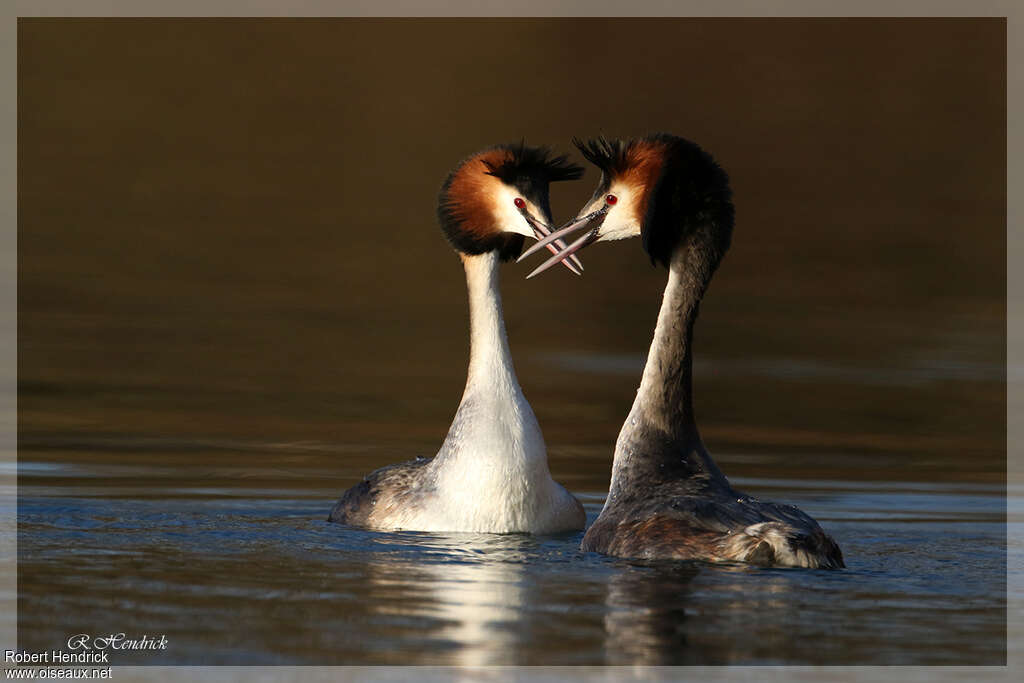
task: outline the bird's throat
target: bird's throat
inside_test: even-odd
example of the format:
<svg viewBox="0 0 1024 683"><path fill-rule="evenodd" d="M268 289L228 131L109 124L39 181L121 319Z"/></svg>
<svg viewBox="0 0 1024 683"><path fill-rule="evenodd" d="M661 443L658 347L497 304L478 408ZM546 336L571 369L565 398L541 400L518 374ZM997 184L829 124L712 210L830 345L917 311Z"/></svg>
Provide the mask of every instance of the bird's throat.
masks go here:
<svg viewBox="0 0 1024 683"><path fill-rule="evenodd" d="M491 251L483 254L462 257L466 274L470 316L470 359L466 389L467 396L474 388L492 388L495 382L504 383L510 381L517 386L504 322L499 280L499 262L497 252Z"/></svg>

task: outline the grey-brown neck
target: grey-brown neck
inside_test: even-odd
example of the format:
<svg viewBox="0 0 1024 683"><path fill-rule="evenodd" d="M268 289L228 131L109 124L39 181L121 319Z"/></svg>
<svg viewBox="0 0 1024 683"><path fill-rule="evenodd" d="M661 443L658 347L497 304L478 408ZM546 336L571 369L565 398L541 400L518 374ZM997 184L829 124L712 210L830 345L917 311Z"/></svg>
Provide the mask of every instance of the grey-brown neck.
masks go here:
<svg viewBox="0 0 1024 683"><path fill-rule="evenodd" d="M669 276L640 387L630 413L619 434L613 467L610 498L629 492L639 493L660 482L694 478L723 483L725 479L703 446L696 424L692 398L692 349L693 329L700 303L715 265L708 262L707 251L692 242L685 242L674 250L669 266Z"/></svg>

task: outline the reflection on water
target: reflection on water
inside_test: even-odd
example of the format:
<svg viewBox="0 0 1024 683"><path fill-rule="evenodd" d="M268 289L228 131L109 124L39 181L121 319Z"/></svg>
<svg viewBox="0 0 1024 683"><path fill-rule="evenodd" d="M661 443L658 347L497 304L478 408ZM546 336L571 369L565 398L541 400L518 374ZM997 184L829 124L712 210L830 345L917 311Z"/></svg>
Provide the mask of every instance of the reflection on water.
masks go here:
<svg viewBox="0 0 1024 683"><path fill-rule="evenodd" d="M367 589L367 601L373 613L390 616L415 615L431 617L443 625L432 633L431 638L445 643L451 650L451 664L462 666L507 665L516 663L517 637L529 597L525 593L530 587L524 579L525 563L530 559L529 548L533 543L525 537L517 535L506 536L455 534L451 535L434 535L421 541L425 553L440 558L431 562L400 564L372 562ZM397 601L386 600L390 592L397 596Z"/></svg>
<svg viewBox="0 0 1024 683"><path fill-rule="evenodd" d="M426 583L433 588L439 607L437 615L450 625L443 628L439 635L443 638L459 644L459 650L454 659L454 663L461 666L515 664L516 642L515 634L524 600L523 587L519 582L522 571L512 564L489 564L481 566L465 566L447 567L437 572L432 582L424 576Z"/></svg>
<svg viewBox="0 0 1024 683"><path fill-rule="evenodd" d="M613 576L609 582L606 603L608 612L605 618L606 639L605 646L607 661L612 664L678 665L692 662L700 650L692 647L687 638L688 620L694 617L693 611L688 616L685 602L691 590L691 583L700 570L695 566L684 564L675 566L661 566L655 572L626 571Z"/></svg>
<svg viewBox="0 0 1024 683"><path fill-rule="evenodd" d="M622 572L611 578L608 587L605 648L608 662L616 664L688 665L703 664L734 664L754 661L771 664L785 663L793 648L790 641L803 618L814 618L813 613L803 613L795 594L801 586L789 576L741 566L715 566L713 590L720 595L710 610L706 604L707 581L700 581L701 566L658 563L648 567ZM721 648L721 639L732 640L732 647ZM764 628L769 614L772 628Z"/></svg>

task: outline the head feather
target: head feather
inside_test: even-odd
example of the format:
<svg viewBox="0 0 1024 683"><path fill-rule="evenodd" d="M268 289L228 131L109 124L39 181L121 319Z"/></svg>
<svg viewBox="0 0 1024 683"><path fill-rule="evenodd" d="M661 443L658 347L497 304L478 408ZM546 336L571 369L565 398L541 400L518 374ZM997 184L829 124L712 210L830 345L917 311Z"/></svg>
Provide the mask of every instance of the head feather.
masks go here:
<svg viewBox="0 0 1024 683"><path fill-rule="evenodd" d="M471 255L497 250L502 260L509 260L519 255L525 240L522 235L503 231L503 226L497 225L492 209L491 184L496 185L495 179L517 189L522 195L535 203L547 215L538 217L550 221L548 186L551 182L576 179L582 176L583 168L569 162L565 155L555 156L545 147L529 147L522 141L516 144L497 145L472 155L459 164L450 174L442 186L439 198L438 215L443 232L456 250Z"/></svg>
<svg viewBox="0 0 1024 683"><path fill-rule="evenodd" d="M729 245L734 221L734 212L728 176L710 155L693 142L670 134L659 133L630 140L609 140L603 137L584 141L574 138L574 143L586 159L601 169L603 177L594 196L602 195L614 181L634 187L639 196L638 207L641 211L641 235L643 245L652 261L668 265L673 251L681 243L697 236L706 250L713 270Z"/></svg>
<svg viewBox="0 0 1024 683"><path fill-rule="evenodd" d="M629 165L628 151L631 144L621 140L608 140L603 136L585 141L579 138L573 138L573 143L588 161L598 167L607 177L614 177L625 171Z"/></svg>
<svg viewBox="0 0 1024 683"><path fill-rule="evenodd" d="M529 178L546 183L579 179L583 173L583 168L568 161L567 155L552 156L550 149L546 147L528 147L523 140L512 145L501 145L495 148L508 152L500 162L484 160L484 164L488 169L487 174L494 176L508 184L513 185L522 178Z"/></svg>

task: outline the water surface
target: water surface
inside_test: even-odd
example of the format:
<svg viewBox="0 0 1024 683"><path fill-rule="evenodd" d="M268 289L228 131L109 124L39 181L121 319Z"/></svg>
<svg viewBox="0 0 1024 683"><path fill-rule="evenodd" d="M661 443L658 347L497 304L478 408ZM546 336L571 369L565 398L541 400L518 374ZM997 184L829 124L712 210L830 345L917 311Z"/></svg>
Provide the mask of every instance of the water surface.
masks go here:
<svg viewBox="0 0 1024 683"><path fill-rule="evenodd" d="M849 567L843 571L764 569L696 563L631 562L579 552L580 533L539 539L525 535L378 533L332 525L324 520L340 483L358 476L362 469L338 470L335 457L320 450L276 445L257 453L221 454L216 466L184 465L188 475L145 463L168 458L167 451L110 454L22 461L19 519L21 646L51 650L72 633L165 634L173 645L167 652L118 655L121 663L457 664L992 664L1005 657L1005 509L1001 486L734 479L736 485L763 498L781 498L811 512L841 543ZM604 498L593 490L581 493L591 523Z"/></svg>

